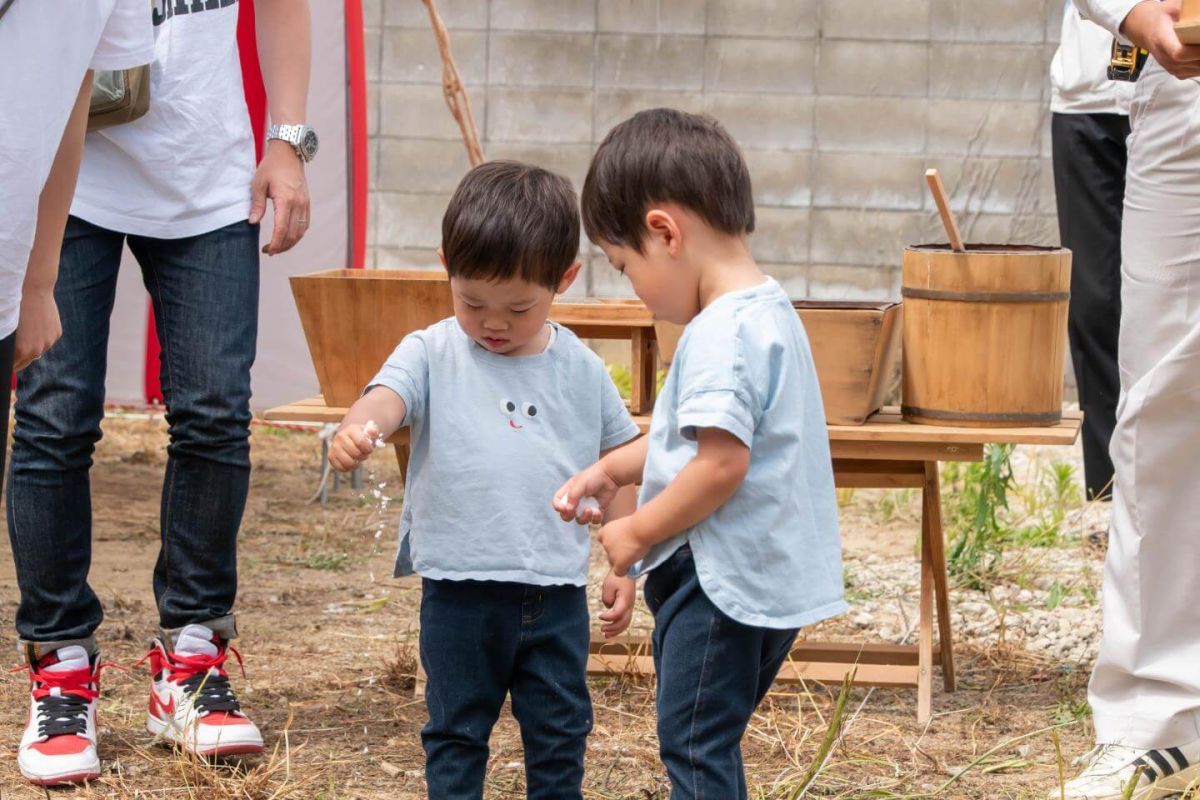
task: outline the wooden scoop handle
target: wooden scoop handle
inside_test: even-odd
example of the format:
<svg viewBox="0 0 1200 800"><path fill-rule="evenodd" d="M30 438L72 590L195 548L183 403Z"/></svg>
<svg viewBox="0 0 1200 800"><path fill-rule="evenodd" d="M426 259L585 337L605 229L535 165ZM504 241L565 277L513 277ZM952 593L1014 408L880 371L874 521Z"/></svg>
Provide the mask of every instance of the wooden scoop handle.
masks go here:
<svg viewBox="0 0 1200 800"><path fill-rule="evenodd" d="M965 252L959 228L949 205L949 201L938 169L929 169L926 173L926 179L937 206L939 213L948 236L952 249L957 252Z"/></svg>

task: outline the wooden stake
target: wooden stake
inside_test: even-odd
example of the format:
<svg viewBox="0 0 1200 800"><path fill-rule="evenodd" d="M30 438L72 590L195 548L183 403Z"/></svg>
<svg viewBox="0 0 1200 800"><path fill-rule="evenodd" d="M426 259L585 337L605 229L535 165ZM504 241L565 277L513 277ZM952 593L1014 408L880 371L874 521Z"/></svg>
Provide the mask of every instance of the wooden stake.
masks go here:
<svg viewBox="0 0 1200 800"><path fill-rule="evenodd" d="M462 83L450 46L449 34L435 6L434 0L420 0L426 5L437 42L443 66L443 91L446 102L452 115L459 126L467 151L469 163L473 168L486 160L481 145L469 97Z"/></svg>
<svg viewBox="0 0 1200 800"><path fill-rule="evenodd" d="M960 232L952 211L951 211L948 198L938 170L930 168L926 173L926 180L933 195L940 215L948 236L952 249L957 252L965 252Z"/></svg>

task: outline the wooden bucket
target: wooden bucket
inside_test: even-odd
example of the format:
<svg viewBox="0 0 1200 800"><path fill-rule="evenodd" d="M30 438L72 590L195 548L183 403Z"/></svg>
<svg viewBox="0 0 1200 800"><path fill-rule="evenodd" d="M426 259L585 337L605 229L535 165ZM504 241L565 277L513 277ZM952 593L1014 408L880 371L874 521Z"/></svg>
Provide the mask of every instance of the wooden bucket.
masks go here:
<svg viewBox="0 0 1200 800"><path fill-rule="evenodd" d="M903 416L908 421L921 424L973 427L1022 427L1057 424L1061 419L1071 261L1071 253L1067 249L1000 245L967 245L966 253L955 253L943 244L907 247L903 256L902 290L905 306L903 333Z"/></svg>
<svg viewBox="0 0 1200 800"><path fill-rule="evenodd" d="M884 404L899 355L901 321L903 317L903 305L893 302L852 302L807 300L793 302L810 342L828 424L861 425ZM663 363L669 364L683 330L682 326L656 322L656 334Z"/></svg>

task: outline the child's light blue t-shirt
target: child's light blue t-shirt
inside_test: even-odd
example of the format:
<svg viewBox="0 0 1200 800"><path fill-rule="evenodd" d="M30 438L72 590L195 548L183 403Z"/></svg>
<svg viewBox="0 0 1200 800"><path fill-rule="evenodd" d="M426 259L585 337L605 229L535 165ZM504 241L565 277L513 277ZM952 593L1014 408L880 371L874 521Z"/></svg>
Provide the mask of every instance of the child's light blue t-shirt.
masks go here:
<svg viewBox="0 0 1200 800"><path fill-rule="evenodd" d="M453 317L405 337L370 384L390 388L405 401L412 440L395 576L416 573L431 579L508 581L539 585L586 585L591 535L587 527L563 521L552 507L555 490L609 449L629 441L639 434L602 360L567 329L555 325L549 346L540 354L516 358L491 353L468 337Z"/></svg>
<svg viewBox="0 0 1200 800"><path fill-rule="evenodd" d="M713 603L734 620L752 626L783 629L805 626L846 611L835 489L823 406L808 340L785 291L770 278L762 285L720 296L687 325L654 412L639 504L644 504L661 492L697 454L696 429L717 428L730 432L750 448L750 466L744 481L733 497L698 525L656 546L639 566L639 572L651 571L687 541L690 545L702 588Z"/></svg>

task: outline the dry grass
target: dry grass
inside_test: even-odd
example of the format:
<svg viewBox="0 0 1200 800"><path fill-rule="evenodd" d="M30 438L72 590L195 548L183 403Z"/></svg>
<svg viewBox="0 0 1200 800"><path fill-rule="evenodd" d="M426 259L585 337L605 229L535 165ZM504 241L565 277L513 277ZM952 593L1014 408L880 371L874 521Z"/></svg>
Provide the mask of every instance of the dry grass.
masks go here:
<svg viewBox="0 0 1200 800"><path fill-rule="evenodd" d="M101 710L104 777L90 787L50 792L54 798L387 800L424 797L419 730L424 721L423 703L414 694L418 582L390 580L391 543L375 546L376 513L371 505L343 487L325 509L304 503L316 485L318 444L314 436L255 430L256 472L241 545L240 622L249 678L236 680L245 707L263 727L271 751L260 760L209 767L154 744L143 730L146 673L108 673ZM1077 713L1085 696L1087 666L1061 667L1010 644L991 646L967 640L958 644L959 692L935 694L935 716L927 726L917 726L913 691L853 689L843 695L843 713L837 713L840 686L780 686L764 701L745 736L744 758L753 798L1040 798L1059 782L1060 764L1090 747L1090 721ZM105 603L107 619L100 633L106 658L127 664L136 661L153 631L154 615L148 580L157 544L158 495L165 439L161 422L108 421L95 472L96 543L92 582ZM668 790L656 753L653 683L614 676L592 682L596 725L589 744L585 798L667 800ZM21 781L14 759L26 711L23 675L0 681L0 793L5 798L45 797ZM521 750L517 726L506 712L494 732L487 797L523 797ZM895 552L911 554L915 525L904 513L873 523L872 494L853 497L844 517L863 529L850 548L890 538ZM10 628L17 594L9 558L0 556L0 610ZM822 638L860 638L864 633L837 619L811 633ZM380 479L396 486L392 460L379 458ZM813 776L828 741L828 760ZM643 608L637 624L649 624Z"/></svg>

